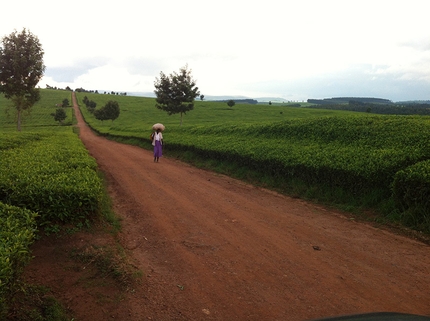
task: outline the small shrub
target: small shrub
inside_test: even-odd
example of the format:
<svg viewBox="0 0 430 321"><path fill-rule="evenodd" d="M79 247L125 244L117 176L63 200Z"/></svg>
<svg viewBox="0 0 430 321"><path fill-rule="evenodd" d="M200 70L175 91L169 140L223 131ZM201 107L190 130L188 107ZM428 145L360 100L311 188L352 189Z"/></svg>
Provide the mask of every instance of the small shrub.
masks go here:
<svg viewBox="0 0 430 321"><path fill-rule="evenodd" d="M393 183L393 198L398 209L402 214L402 218L407 225L424 229L430 232L430 160L426 160L418 163L396 173Z"/></svg>
<svg viewBox="0 0 430 321"><path fill-rule="evenodd" d="M28 210L5 204L0 202L0 318L2 321L8 310L10 304L13 300L15 296L20 290L20 277L25 267L31 259L29 248L33 241L36 233L36 223L35 219L37 214Z"/></svg>

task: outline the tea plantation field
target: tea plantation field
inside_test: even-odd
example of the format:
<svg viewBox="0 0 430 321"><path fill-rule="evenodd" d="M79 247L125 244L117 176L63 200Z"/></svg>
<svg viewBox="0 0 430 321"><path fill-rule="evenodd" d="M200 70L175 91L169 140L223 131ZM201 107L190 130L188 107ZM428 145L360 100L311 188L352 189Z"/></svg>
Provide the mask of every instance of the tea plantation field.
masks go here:
<svg viewBox="0 0 430 321"><path fill-rule="evenodd" d="M155 108L154 98L121 96L106 94L76 93L85 121L97 132L110 138L150 149L150 136L152 124L159 122L166 124L164 154L192 161L289 194L357 211L372 211L377 218L403 225L430 234L430 118L423 116L382 116L342 111L281 106L237 104L232 108L221 102L196 101L194 109L185 115L181 127L179 114L170 116ZM0 319L6 312L11 298L10 293L17 291L19 276L24 266L30 259L29 247L40 230L46 233L56 232L64 223L79 226L87 225L99 214L104 191L95 160L90 156L71 126L74 120L72 107L64 107L67 117L63 124L57 123L52 115L65 98L72 102L70 91L42 89L40 100L28 115L23 115L22 132L17 132L15 112L9 101L0 95L0 245ZM84 106L84 96L95 102L99 109L110 100L118 101L121 115L114 121L100 121Z"/></svg>
<svg viewBox="0 0 430 321"><path fill-rule="evenodd" d="M90 224L93 219L99 215L102 197L104 192L102 181L98 174L96 161L90 155L72 128L73 118L72 108L64 107L67 117L61 126L52 115L65 98L71 102L71 93L66 91L42 90L41 100L35 105L29 115L24 115L21 132L17 131L15 111L4 97L0 95L0 299L0 319L4 319L15 294L21 291L20 276L25 266L31 259L29 247L40 232L49 233L58 232L61 227L67 224L70 228L79 228Z"/></svg>
<svg viewBox="0 0 430 321"><path fill-rule="evenodd" d="M423 116L387 116L331 110L263 105L236 104L232 109L222 102L196 101L195 109L185 114L182 127L179 114L170 116L155 108L155 99L149 98L80 93L77 96L86 121L95 131L112 138L150 148L149 134L153 123L160 122L167 126L164 135L166 152L181 158L187 156L207 160L215 167L224 164L234 168L228 174L239 173L244 177L252 176L253 181L265 181L266 186L280 189L288 193L356 210L371 210L377 212L380 218L392 220L423 231L430 232L430 118ZM109 99L118 101L121 111L120 116L114 121L100 121L95 119L82 102L85 96L97 103L98 108L104 106Z"/></svg>

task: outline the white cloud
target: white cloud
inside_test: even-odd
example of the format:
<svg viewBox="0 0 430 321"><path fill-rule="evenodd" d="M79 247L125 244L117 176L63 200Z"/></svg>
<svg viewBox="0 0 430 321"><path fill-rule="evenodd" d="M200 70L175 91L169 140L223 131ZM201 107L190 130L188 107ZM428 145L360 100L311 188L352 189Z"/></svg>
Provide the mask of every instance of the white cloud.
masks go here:
<svg viewBox="0 0 430 321"><path fill-rule="evenodd" d="M5 12L21 12L13 15L2 14L0 22L0 36L25 27L38 36L45 50L46 75L43 82L61 85L68 84L71 88L85 87L118 91L153 91L153 83L160 71L171 73L188 63L201 90L206 95L236 94L252 96L276 95L313 98L326 90L327 94L337 96L346 91L362 96L398 97L399 93L411 95L417 87L416 99L430 99L430 30L427 24L427 0L269 0L245 3L238 0L199 1L195 0L122 1L113 5L105 2L76 0L68 6L60 6L54 0L7 2Z"/></svg>

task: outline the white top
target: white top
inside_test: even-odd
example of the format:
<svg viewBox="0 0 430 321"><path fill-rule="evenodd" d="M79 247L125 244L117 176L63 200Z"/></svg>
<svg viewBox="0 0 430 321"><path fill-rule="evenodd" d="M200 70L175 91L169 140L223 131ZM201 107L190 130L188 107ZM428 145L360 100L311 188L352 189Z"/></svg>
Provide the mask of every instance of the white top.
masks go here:
<svg viewBox="0 0 430 321"><path fill-rule="evenodd" d="M154 138L152 142L152 145L155 146L155 141L160 141L161 145L162 143L162 141L163 137L161 132L157 133L156 131L155 133Z"/></svg>

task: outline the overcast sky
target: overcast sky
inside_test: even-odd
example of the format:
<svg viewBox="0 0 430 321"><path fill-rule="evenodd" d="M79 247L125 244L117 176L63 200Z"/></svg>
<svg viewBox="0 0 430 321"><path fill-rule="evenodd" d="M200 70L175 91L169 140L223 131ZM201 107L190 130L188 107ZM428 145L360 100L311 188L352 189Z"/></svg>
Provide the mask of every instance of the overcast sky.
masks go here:
<svg viewBox="0 0 430 321"><path fill-rule="evenodd" d="M105 90L119 92L153 92L155 79L162 72L169 74L188 64L200 90L205 96L226 95L256 97L278 97L288 100L305 100L309 98L324 98L345 96L386 98L394 101L430 99L430 47L429 0L268 0L260 1L228 0L134 0L115 1L75 0L64 2L45 0L14 0L1 5L0 37L26 28L39 38L45 52L44 60L46 68L40 87L51 86Z"/></svg>

